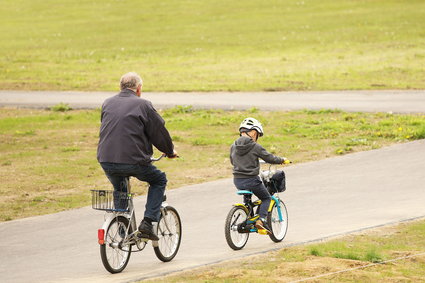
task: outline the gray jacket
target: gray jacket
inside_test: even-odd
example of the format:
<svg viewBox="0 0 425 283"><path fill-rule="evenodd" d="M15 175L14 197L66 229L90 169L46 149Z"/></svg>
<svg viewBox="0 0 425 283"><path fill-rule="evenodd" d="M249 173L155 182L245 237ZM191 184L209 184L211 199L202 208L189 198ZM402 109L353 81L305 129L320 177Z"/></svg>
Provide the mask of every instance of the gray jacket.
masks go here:
<svg viewBox="0 0 425 283"><path fill-rule="evenodd" d="M105 162L131 164L140 164L145 165L150 163L150 158L153 153L152 144L160 151L169 155L173 155L173 145L172 140L165 126L165 122L152 105L150 101L137 97L135 93L129 89L125 89L118 94L106 100L102 106L100 134L97 155L98 162Z"/></svg>
<svg viewBox="0 0 425 283"><path fill-rule="evenodd" d="M267 151L259 144L255 142L249 137L242 136L234 142L231 147L230 152L230 160L233 167L233 172L234 178L250 178L258 176L260 168L259 161L259 157L263 160L268 163L275 164L281 164L284 160L283 158L275 156Z"/></svg>

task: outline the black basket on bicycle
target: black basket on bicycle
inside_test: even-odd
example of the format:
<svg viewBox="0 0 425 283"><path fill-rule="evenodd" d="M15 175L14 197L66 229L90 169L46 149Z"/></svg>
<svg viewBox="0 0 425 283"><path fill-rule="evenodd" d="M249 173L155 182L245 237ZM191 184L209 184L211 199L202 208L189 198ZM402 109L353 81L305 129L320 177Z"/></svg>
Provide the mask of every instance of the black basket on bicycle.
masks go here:
<svg viewBox="0 0 425 283"><path fill-rule="evenodd" d="M92 194L92 208L97 210L101 210L109 212L129 212L128 204L130 199L131 199L132 195L126 192L122 192L109 190L91 190Z"/></svg>
<svg viewBox="0 0 425 283"><path fill-rule="evenodd" d="M265 182L265 186L266 186L270 194L272 195L277 192L284 192L286 189L286 182L285 175L284 171L280 170L277 170L270 179L269 181Z"/></svg>

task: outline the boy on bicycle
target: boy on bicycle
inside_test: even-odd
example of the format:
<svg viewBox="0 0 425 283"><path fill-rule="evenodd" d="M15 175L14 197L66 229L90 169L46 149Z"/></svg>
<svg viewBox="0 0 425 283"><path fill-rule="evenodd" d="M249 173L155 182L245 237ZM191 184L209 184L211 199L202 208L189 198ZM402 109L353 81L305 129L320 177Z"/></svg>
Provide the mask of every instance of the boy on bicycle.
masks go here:
<svg viewBox="0 0 425 283"><path fill-rule="evenodd" d="M230 151L230 161L233 166L234 184L238 190L247 190L252 191L254 195L258 197L262 202L259 208L259 217L254 226L258 229L264 229L270 235L271 231L267 224L266 219L271 199L270 194L262 182L259 176L260 167L259 158L268 163L275 164L280 164L284 163L285 159L274 155L265 150L261 145L257 143L258 137L263 136L263 129L261 123L257 120L253 118L246 118L241 122L239 129L240 136L232 145Z"/></svg>

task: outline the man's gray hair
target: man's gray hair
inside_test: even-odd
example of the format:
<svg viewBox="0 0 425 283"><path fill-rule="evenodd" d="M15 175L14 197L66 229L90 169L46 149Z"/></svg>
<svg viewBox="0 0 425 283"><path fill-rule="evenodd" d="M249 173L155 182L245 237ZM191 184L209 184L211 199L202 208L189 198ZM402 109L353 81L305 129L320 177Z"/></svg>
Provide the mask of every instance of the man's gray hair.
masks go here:
<svg viewBox="0 0 425 283"><path fill-rule="evenodd" d="M128 89L126 88L136 90L138 86L143 84L143 82L141 78L137 73L133 72L130 72L123 75L120 80L120 86L121 90Z"/></svg>

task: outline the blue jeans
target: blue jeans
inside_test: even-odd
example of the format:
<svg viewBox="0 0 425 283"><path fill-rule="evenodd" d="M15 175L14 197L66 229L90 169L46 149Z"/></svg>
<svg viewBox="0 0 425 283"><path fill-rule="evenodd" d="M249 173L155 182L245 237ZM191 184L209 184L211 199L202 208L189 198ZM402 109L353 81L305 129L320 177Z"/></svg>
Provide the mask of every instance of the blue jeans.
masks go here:
<svg viewBox="0 0 425 283"><path fill-rule="evenodd" d="M152 165L126 164L101 162L100 164L114 188L114 192L127 192L127 178L131 176L135 177L141 181L147 182L149 185L148 193L144 216L156 222L159 220L160 212L160 208L162 203L167 181L166 174Z"/></svg>
<svg viewBox="0 0 425 283"><path fill-rule="evenodd" d="M260 217L266 219L268 212L269 204L270 206L271 196L258 175L257 177L247 178L234 178L234 184L238 190L245 190L252 191L262 202L259 208L259 213ZM249 196L244 196L244 201L247 201Z"/></svg>

